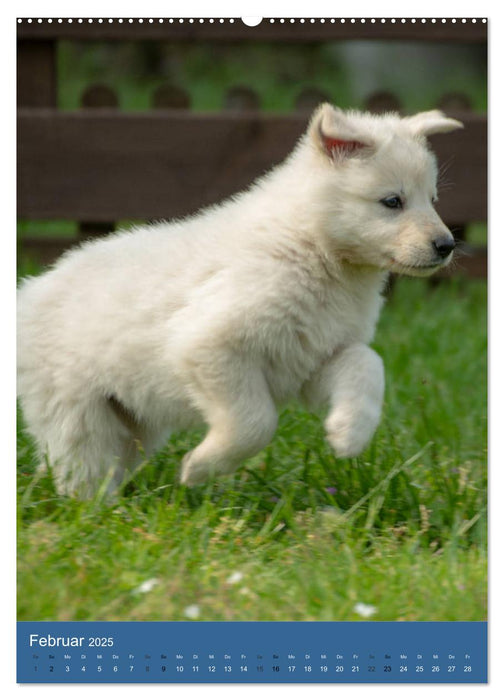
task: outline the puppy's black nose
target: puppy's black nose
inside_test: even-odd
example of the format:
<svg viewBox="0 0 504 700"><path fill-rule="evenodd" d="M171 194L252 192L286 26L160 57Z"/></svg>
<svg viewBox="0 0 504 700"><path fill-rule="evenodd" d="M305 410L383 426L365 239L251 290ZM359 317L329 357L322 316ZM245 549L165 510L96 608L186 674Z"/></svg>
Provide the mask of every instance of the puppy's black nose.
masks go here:
<svg viewBox="0 0 504 700"><path fill-rule="evenodd" d="M433 239L432 243L434 248L436 252L440 257L444 258L448 257L455 247L455 242L452 236L442 235Z"/></svg>

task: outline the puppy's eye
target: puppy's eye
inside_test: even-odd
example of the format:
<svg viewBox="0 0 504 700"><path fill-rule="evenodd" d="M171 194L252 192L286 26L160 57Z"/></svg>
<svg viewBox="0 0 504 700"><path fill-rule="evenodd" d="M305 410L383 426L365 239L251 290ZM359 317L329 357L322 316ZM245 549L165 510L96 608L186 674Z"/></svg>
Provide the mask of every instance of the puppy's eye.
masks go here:
<svg viewBox="0 0 504 700"><path fill-rule="evenodd" d="M379 202L388 208L395 209L402 209L403 203L400 197L396 195L393 195L386 197Z"/></svg>

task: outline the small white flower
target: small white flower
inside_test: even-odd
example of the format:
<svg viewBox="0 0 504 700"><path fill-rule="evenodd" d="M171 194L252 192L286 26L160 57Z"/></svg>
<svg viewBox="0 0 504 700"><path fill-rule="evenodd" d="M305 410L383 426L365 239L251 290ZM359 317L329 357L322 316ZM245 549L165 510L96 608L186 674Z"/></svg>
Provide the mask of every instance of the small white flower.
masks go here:
<svg viewBox="0 0 504 700"><path fill-rule="evenodd" d="M188 618L194 620L199 618L200 616L200 608L197 604L193 604L186 607L184 611L184 615Z"/></svg>
<svg viewBox="0 0 504 700"><path fill-rule="evenodd" d="M240 572L236 571L228 577L226 583L230 585L233 585L240 582L243 578L243 574Z"/></svg>
<svg viewBox="0 0 504 700"><path fill-rule="evenodd" d="M133 593L145 593L150 592L153 588L159 584L159 579L155 578L152 578L147 580L135 589L134 589Z"/></svg>
<svg viewBox="0 0 504 700"><path fill-rule="evenodd" d="M370 617L376 613L377 609L375 606L363 603L358 603L354 606L353 610L362 617L366 618Z"/></svg>

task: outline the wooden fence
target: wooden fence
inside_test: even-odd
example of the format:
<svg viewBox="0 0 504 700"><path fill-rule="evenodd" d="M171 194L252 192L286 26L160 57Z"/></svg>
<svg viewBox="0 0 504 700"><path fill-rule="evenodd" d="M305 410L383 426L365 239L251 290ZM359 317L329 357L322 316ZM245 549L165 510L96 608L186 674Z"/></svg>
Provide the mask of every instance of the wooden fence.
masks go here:
<svg viewBox="0 0 504 700"><path fill-rule="evenodd" d="M286 156L306 126L308 112L322 100L331 98L317 89L301 91L290 114L260 113L258 96L251 90L240 85L228 92L222 113L201 113L190 111L190 96L179 87L168 85L158 88L152 96L152 109L142 113L121 113L114 90L102 85L90 85L81 96L81 110L69 112L57 110L56 50L58 40L147 40L178 42L200 40L225 42L266 41L303 43L363 38L486 43L486 25L481 20L462 22L387 21L343 23L339 20L263 20L259 27L249 28L239 20L177 20L91 21L65 20L18 21L18 217L25 219L66 219L79 222L80 238L113 230L116 221L126 219L148 220L185 215L236 192ZM431 138L440 163L450 163L449 177L453 187L443 193L438 212L461 239L468 223L487 220L487 117L472 113L468 99L462 94L445 95L438 106L465 123L465 130ZM30 252L44 262L52 259L73 241L26 236L20 242L21 250ZM481 277L486 276L486 249L466 248L455 271ZM376 92L367 99L367 108L376 112L402 107L396 98L388 93Z"/></svg>

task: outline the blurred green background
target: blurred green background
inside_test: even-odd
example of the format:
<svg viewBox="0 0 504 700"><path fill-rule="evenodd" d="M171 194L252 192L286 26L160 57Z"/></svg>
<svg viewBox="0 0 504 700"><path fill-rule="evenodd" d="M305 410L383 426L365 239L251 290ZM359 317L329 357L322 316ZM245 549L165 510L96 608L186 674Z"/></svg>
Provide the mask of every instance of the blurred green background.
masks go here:
<svg viewBox="0 0 504 700"><path fill-rule="evenodd" d="M92 85L106 86L115 93L119 109L127 111L152 109L157 89L166 85L179 90L191 109L198 111L218 111L234 105L231 95L234 90L245 87L250 90L258 108L265 111L290 112L301 102L308 113L314 103L327 100L343 108L365 109L373 95L385 92L393 95L404 112L409 113L454 104L457 108L462 98L473 112L485 113L487 109L487 65L486 46L479 44L460 44L433 42L342 41L305 44L278 43L158 42L153 41L121 42L59 41L57 54L58 106L61 110L81 109L84 92ZM37 221L21 219L18 223L18 237L74 237L79 229L76 221ZM486 244L487 230L485 222L472 222L466 229L466 241L475 244ZM35 261L20 247L19 258L23 271L30 271ZM136 222L118 221L115 228L125 227Z"/></svg>
<svg viewBox="0 0 504 700"><path fill-rule="evenodd" d="M291 111L299 93L306 88L315 88L325 93L332 103L345 108L363 108L367 98L379 89L394 92L407 112L435 107L445 93L462 92L470 99L473 110L483 112L487 109L486 70L486 49L481 46L434 43L367 41L349 41L301 45L258 43L161 43L152 42L118 43L61 42L58 59L59 78L59 108L64 109L79 109L81 95L86 86L95 81L109 85L117 91L121 110L148 110L153 90L161 84L169 82L187 91L194 110L220 110L224 106L226 91L238 85L245 85L257 92L262 110Z"/></svg>

